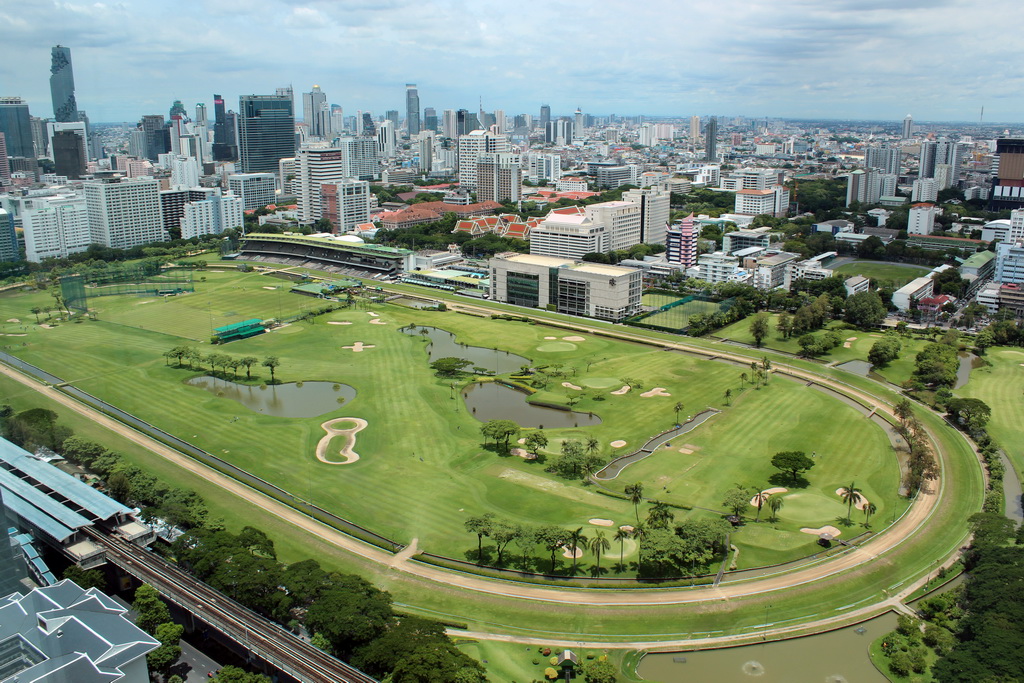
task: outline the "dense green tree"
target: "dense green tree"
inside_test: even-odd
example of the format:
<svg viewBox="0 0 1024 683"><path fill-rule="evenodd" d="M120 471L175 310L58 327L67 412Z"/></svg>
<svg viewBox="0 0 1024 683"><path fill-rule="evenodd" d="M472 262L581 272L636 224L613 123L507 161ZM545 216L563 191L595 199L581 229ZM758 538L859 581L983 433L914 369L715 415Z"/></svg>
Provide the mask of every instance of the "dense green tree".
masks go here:
<svg viewBox="0 0 1024 683"><path fill-rule="evenodd" d="M62 574L62 578L70 580L83 589L95 588L101 590L106 589L106 581L102 572L98 569L84 570L76 565L71 565L66 568Z"/></svg>
<svg viewBox="0 0 1024 683"><path fill-rule="evenodd" d="M159 592L149 584L143 584L136 590L132 608L137 613L136 625L143 630L151 635L155 634L158 626L171 621L170 613L166 605L161 598Z"/></svg>
<svg viewBox="0 0 1024 683"><path fill-rule="evenodd" d="M607 661L598 659L586 662L583 666L583 679L585 683L617 683L617 672L615 666L611 664Z"/></svg>
<svg viewBox="0 0 1024 683"><path fill-rule="evenodd" d="M529 452L533 453L534 456L538 456L540 450L544 449L548 444L548 437L540 430L528 432L525 438L524 445Z"/></svg>
<svg viewBox="0 0 1024 683"><path fill-rule="evenodd" d="M854 294L845 300L845 321L862 328L875 327L881 323L887 313L886 308L877 292L869 291Z"/></svg>
<svg viewBox="0 0 1024 683"><path fill-rule="evenodd" d="M550 552L550 572L554 574L556 558L555 553L569 543L569 532L561 527L550 525L537 528L535 535L537 542Z"/></svg>
<svg viewBox="0 0 1024 683"><path fill-rule="evenodd" d="M350 653L383 634L393 619L390 595L378 589L361 577L346 575L337 578L331 588L327 589L307 610L306 625L314 632L322 633L330 642L336 653L343 658L349 657Z"/></svg>
<svg viewBox="0 0 1024 683"><path fill-rule="evenodd" d="M751 321L749 331L755 342L756 347L760 348L763 341L768 335L770 330L769 317L767 313L762 311L754 315Z"/></svg>
<svg viewBox="0 0 1024 683"><path fill-rule="evenodd" d="M899 337L895 332L888 332L880 339L873 344L868 354L868 359L872 365L880 368L885 366L889 363L898 358L901 348Z"/></svg>
<svg viewBox="0 0 1024 683"><path fill-rule="evenodd" d="M502 420L490 420L481 427L481 433L485 439L492 439L496 444L508 451L510 440L520 433L520 428L518 424L510 420Z"/></svg>
<svg viewBox="0 0 1024 683"><path fill-rule="evenodd" d="M991 409L984 401L974 398L953 398L946 403L946 410L948 415L970 432L979 432L985 428L991 416Z"/></svg>
<svg viewBox="0 0 1024 683"><path fill-rule="evenodd" d="M456 648L454 644L449 643L441 646L425 645L419 647L404 657L395 667L391 674L390 683L486 683L487 677L481 665L470 658Z"/></svg>
<svg viewBox="0 0 1024 683"><path fill-rule="evenodd" d="M275 370L280 366L280 360L275 356L268 356L262 361L261 365L268 368L271 374L271 384L276 384Z"/></svg>
<svg viewBox="0 0 1024 683"><path fill-rule="evenodd" d="M815 465L814 460L801 451L783 451L775 454L772 458L771 463L773 467L789 473L793 482L797 483L802 473L810 469Z"/></svg>
<svg viewBox="0 0 1024 683"><path fill-rule="evenodd" d="M436 373L440 377L448 377L452 378L461 376L465 368L473 364L471 361L456 357L444 357L432 362L430 366Z"/></svg>
<svg viewBox="0 0 1024 683"><path fill-rule="evenodd" d="M482 543L483 536L489 537L494 527L495 521L495 515L492 513L486 513L482 515L469 518L464 524L465 527L468 532L476 534L478 538L478 545L477 562L481 564L483 560Z"/></svg>
<svg viewBox="0 0 1024 683"><path fill-rule="evenodd" d="M561 444L560 448L561 454L553 467L561 476L569 478L574 478L578 477L585 460L583 443L578 440L574 439L566 439Z"/></svg>
<svg viewBox="0 0 1024 683"><path fill-rule="evenodd" d="M165 674L181 655L181 648L179 642L185 627L173 622L166 622L157 626L154 636L161 644L158 648L149 653L146 657L150 670L158 673Z"/></svg>
<svg viewBox="0 0 1024 683"><path fill-rule="evenodd" d="M935 342L927 344L916 356L914 378L925 385L952 387L955 383L960 361L955 347L942 343Z"/></svg>
<svg viewBox="0 0 1024 683"><path fill-rule="evenodd" d="M247 672L238 667L229 665L221 668L210 680L214 683L271 683L271 679L262 674Z"/></svg>
<svg viewBox="0 0 1024 683"><path fill-rule="evenodd" d="M723 498L722 505L735 515L741 515L750 504L752 494L750 490L745 487L735 487L726 491Z"/></svg>

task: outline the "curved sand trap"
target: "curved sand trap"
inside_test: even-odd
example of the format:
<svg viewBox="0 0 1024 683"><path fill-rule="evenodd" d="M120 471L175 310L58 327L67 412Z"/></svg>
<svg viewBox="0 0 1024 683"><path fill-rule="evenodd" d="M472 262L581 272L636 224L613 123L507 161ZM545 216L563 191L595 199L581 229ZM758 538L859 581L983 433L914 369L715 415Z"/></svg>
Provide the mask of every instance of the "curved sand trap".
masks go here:
<svg viewBox="0 0 1024 683"><path fill-rule="evenodd" d="M360 456L353 450L356 440L356 434L368 426L367 421L361 418L349 417L341 417L324 422L321 426L327 433L317 444L316 456L319 461L330 465L340 465L351 464L359 460ZM346 459L342 463L326 459L326 450L333 437L339 435L346 436L345 442L339 452ZM337 429L333 426L339 423L350 423L356 426L346 429Z"/></svg>
<svg viewBox="0 0 1024 683"><path fill-rule="evenodd" d="M660 387L656 387L646 392L640 393L641 397L647 398L656 396L669 397L672 395L666 391L665 388Z"/></svg>
<svg viewBox="0 0 1024 683"><path fill-rule="evenodd" d="M535 455L522 448L512 448L510 451L511 454L528 460L532 460L536 458Z"/></svg>
<svg viewBox="0 0 1024 683"><path fill-rule="evenodd" d="M557 340L557 337L553 336L546 336L545 335L544 340L547 340L552 341Z"/></svg>
<svg viewBox="0 0 1024 683"><path fill-rule="evenodd" d="M262 288L266 290L276 290L277 288L278 287L270 286L263 286Z"/></svg>
<svg viewBox="0 0 1024 683"><path fill-rule="evenodd" d="M622 525L618 528L626 532L630 532L634 531L635 527L631 525Z"/></svg>
<svg viewBox="0 0 1024 683"><path fill-rule="evenodd" d="M378 317L378 314L374 312L367 312L369 316L374 317Z"/></svg>
<svg viewBox="0 0 1024 683"><path fill-rule="evenodd" d="M372 324L380 325L384 325L389 324L385 321L381 320L379 318L375 318L369 321Z"/></svg>
<svg viewBox="0 0 1024 683"><path fill-rule="evenodd" d="M566 388L578 391L582 391L582 387L576 385L569 382L562 382L561 385Z"/></svg>
<svg viewBox="0 0 1024 683"><path fill-rule="evenodd" d="M605 527L610 527L614 525L614 523L612 520L597 518L589 519L589 523L593 525Z"/></svg>
<svg viewBox="0 0 1024 683"><path fill-rule="evenodd" d="M869 502L866 498L862 493L858 492L856 495L855 501L853 507L859 510L863 511ZM836 495L842 497L842 488L836 490Z"/></svg>
<svg viewBox="0 0 1024 683"><path fill-rule="evenodd" d="M605 377L590 377L581 380L581 383L586 386L593 388L610 388L619 385L619 380L615 378Z"/></svg>
<svg viewBox="0 0 1024 683"><path fill-rule="evenodd" d="M327 324L332 325L349 325L353 324L352 322L348 321L328 321Z"/></svg>
<svg viewBox="0 0 1024 683"><path fill-rule="evenodd" d="M758 502L758 497L762 496L766 499L770 496L777 493L783 493L788 492L788 489L784 487L774 487L763 490L751 498L750 505L757 508Z"/></svg>
<svg viewBox="0 0 1024 683"><path fill-rule="evenodd" d="M818 528L801 528L800 531L809 534L819 536L823 534L828 534L835 538L841 536L841 532L838 528L828 525Z"/></svg>
<svg viewBox="0 0 1024 683"><path fill-rule="evenodd" d="M855 337L850 337L845 340L851 342L853 341L856 341L858 338L854 336Z"/></svg>
<svg viewBox="0 0 1024 683"><path fill-rule="evenodd" d="M556 341L552 341L540 345L536 347L536 351L547 352L566 352L578 349L576 345L568 342Z"/></svg>
<svg viewBox="0 0 1024 683"><path fill-rule="evenodd" d="M614 448L619 448L623 447L627 445L627 441L623 440L615 440L610 443L610 446Z"/></svg>
<svg viewBox="0 0 1024 683"><path fill-rule="evenodd" d="M343 349L351 350L355 353L359 353L366 349L370 349L375 348L375 345L371 345L365 344L360 341L356 341L353 345L349 346L342 346Z"/></svg>
<svg viewBox="0 0 1024 683"><path fill-rule="evenodd" d="M570 548L570 546L563 546L563 551L562 556L568 559L572 559L575 557L577 560L583 556L583 552L580 548L576 547Z"/></svg>
<svg viewBox="0 0 1024 683"><path fill-rule="evenodd" d="M573 342L582 342L586 341L585 337L573 335L575 336L566 336L562 338L564 341Z"/></svg>
<svg viewBox="0 0 1024 683"><path fill-rule="evenodd" d="M624 395L629 392L631 388L627 385L623 385L620 389L610 392L613 395Z"/></svg>
<svg viewBox="0 0 1024 683"><path fill-rule="evenodd" d="M6 322L11 323L19 323L21 322L20 319L15 318L11 318L6 320Z"/></svg>

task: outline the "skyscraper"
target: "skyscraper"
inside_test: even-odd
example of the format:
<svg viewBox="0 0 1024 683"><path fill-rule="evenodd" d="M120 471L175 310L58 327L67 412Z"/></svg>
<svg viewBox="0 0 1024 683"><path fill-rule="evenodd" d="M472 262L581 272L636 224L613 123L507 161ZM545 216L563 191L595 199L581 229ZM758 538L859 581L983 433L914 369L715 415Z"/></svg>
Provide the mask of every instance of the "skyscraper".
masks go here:
<svg viewBox="0 0 1024 683"><path fill-rule="evenodd" d="M410 137L418 135L421 129L420 120L420 106L418 92L416 84L406 84L406 113L407 130Z"/></svg>
<svg viewBox="0 0 1024 683"><path fill-rule="evenodd" d="M920 149L919 178L925 179L928 178L934 178L938 144L933 141L922 141Z"/></svg>
<svg viewBox="0 0 1024 683"><path fill-rule="evenodd" d="M541 106L540 111L540 124L541 128L546 130L548 124L551 120L551 110L550 106L545 104Z"/></svg>
<svg viewBox="0 0 1024 683"><path fill-rule="evenodd" d="M448 138L453 138L457 136L457 118L455 110L447 109L443 111L441 130L444 136Z"/></svg>
<svg viewBox="0 0 1024 683"><path fill-rule="evenodd" d="M170 151L170 138L168 129L165 128L163 115L145 115L142 117L141 126L145 136L146 157L151 161L156 161L159 154Z"/></svg>
<svg viewBox="0 0 1024 683"><path fill-rule="evenodd" d="M0 97L0 132L5 133L7 145L7 154L11 156L35 158L28 104L19 97Z"/></svg>
<svg viewBox="0 0 1024 683"><path fill-rule="evenodd" d="M912 117L909 113L903 121L902 128L902 139L908 139L912 138L913 134L913 121Z"/></svg>
<svg viewBox="0 0 1024 683"><path fill-rule="evenodd" d="M56 174L72 180L79 180L86 172L86 153L84 137L71 130L56 131L52 138L52 152L54 160Z"/></svg>
<svg viewBox="0 0 1024 683"><path fill-rule="evenodd" d="M237 157L237 150L234 140L234 136L229 136L223 97L214 93L214 134L213 157L215 161L234 161Z"/></svg>
<svg viewBox="0 0 1024 683"><path fill-rule="evenodd" d="M249 95L240 97L239 128L239 150L243 173L268 172L277 172L280 159L292 156L295 150L295 135L293 101L289 92L275 95Z"/></svg>
<svg viewBox="0 0 1024 683"><path fill-rule="evenodd" d="M383 158L388 159L395 157L397 142L396 126L390 118L382 121L377 131L378 151Z"/></svg>
<svg viewBox="0 0 1024 683"><path fill-rule="evenodd" d="M3 132L0 132L0 186L6 185L10 184L11 180L10 171L5 135Z"/></svg>
<svg viewBox="0 0 1024 683"><path fill-rule="evenodd" d="M370 112L363 112L361 118L362 123L361 132L361 136L375 138L376 136L376 127L374 123Z"/></svg>
<svg viewBox="0 0 1024 683"><path fill-rule="evenodd" d="M456 113L455 137L459 137L466 134L472 130L468 126L468 120L469 112L465 109L459 109Z"/></svg>
<svg viewBox="0 0 1024 683"><path fill-rule="evenodd" d="M431 107L426 107L424 111L423 129L429 130L437 132L438 128L438 117L435 109Z"/></svg>
<svg viewBox="0 0 1024 683"><path fill-rule="evenodd" d="M77 107L70 48L57 45L51 49L51 75L50 80L51 96L55 120L59 122L70 122L82 120Z"/></svg>
<svg viewBox="0 0 1024 683"><path fill-rule="evenodd" d="M458 138L458 179L461 186L474 191L477 187L477 160L481 154L495 152L509 152L509 140L504 136L498 136L482 130L476 130Z"/></svg>
<svg viewBox="0 0 1024 683"><path fill-rule="evenodd" d="M691 143L695 145L700 138L701 121L699 116L694 115L690 117L690 133L689 135Z"/></svg>
<svg viewBox="0 0 1024 683"><path fill-rule="evenodd" d="M705 161L717 162L717 118L711 117L705 129Z"/></svg>
<svg viewBox="0 0 1024 683"><path fill-rule="evenodd" d="M329 110L325 109L327 100L326 94L322 92L319 85L314 85L311 91L303 94L303 120L308 127L310 135L316 137L324 137L327 133L327 123L326 119L329 114Z"/></svg>

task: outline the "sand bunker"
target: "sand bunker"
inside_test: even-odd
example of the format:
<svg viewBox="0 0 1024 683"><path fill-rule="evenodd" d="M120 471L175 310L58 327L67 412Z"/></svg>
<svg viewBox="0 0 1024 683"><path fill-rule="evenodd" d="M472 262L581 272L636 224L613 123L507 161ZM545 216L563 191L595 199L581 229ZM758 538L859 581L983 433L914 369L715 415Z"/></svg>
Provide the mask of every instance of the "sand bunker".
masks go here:
<svg viewBox="0 0 1024 683"><path fill-rule="evenodd" d="M613 526L615 524L612 520L597 518L593 518L589 520L590 524L598 526L609 527Z"/></svg>
<svg viewBox="0 0 1024 683"><path fill-rule="evenodd" d="M536 459L536 455L522 448L513 448L509 451L512 455L523 458L527 460L531 460Z"/></svg>
<svg viewBox="0 0 1024 683"><path fill-rule="evenodd" d="M610 443L610 446L614 448L619 448L623 447L627 445L627 441L623 440L615 440Z"/></svg>
<svg viewBox="0 0 1024 683"><path fill-rule="evenodd" d="M557 337L553 336L546 336L545 335L544 340L554 341L552 340L557 340Z"/></svg>
<svg viewBox="0 0 1024 683"><path fill-rule="evenodd" d="M580 548L576 547L571 548L568 546L563 546L563 557L570 559L576 558L577 560L583 556L583 552Z"/></svg>
<svg viewBox="0 0 1024 683"><path fill-rule="evenodd" d="M828 534L835 538L841 536L841 531L833 526L829 525L818 528L801 528L800 531L804 533L811 534L817 536L824 534Z"/></svg>
<svg viewBox="0 0 1024 683"><path fill-rule="evenodd" d="M44 323L43 323L39 325L39 326L45 329L54 329L54 327L55 326Z"/></svg>
<svg viewBox="0 0 1024 683"><path fill-rule="evenodd" d="M631 525L622 525L618 528L626 532L630 532L630 533L634 531L635 527Z"/></svg>
<svg viewBox="0 0 1024 683"><path fill-rule="evenodd" d="M353 345L349 346L344 346L341 348L351 350L356 353L362 352L363 350L375 348L375 345L367 345L360 341L356 341Z"/></svg>
<svg viewBox="0 0 1024 683"><path fill-rule="evenodd" d="M367 421L360 418L344 417L334 419L324 422L321 426L327 433L318 443L316 450L316 456L319 461L331 465L340 465L351 464L359 460L360 456L353 450L356 442L356 434L368 426ZM333 437L340 435L346 437L339 453L345 460L341 462L333 461L326 458L326 451ZM346 429L337 429L333 426L340 423L349 423L356 426Z"/></svg>
<svg viewBox="0 0 1024 683"><path fill-rule="evenodd" d="M855 337L850 337L845 340L851 342L853 341L856 341L858 338L854 336Z"/></svg>
<svg viewBox="0 0 1024 683"><path fill-rule="evenodd" d="M374 312L367 312L369 316L374 317L378 317L378 314Z"/></svg>
<svg viewBox="0 0 1024 683"><path fill-rule="evenodd" d="M682 454L692 454L694 451L692 449L686 448L680 448L679 447L678 452Z"/></svg>
<svg viewBox="0 0 1024 683"><path fill-rule="evenodd" d="M28 335L25 333L7 333L5 334L0 334L0 336L15 337L24 337Z"/></svg>
<svg viewBox="0 0 1024 683"><path fill-rule="evenodd" d="M139 302L135 305L142 305L150 303L153 303L154 300L148 300L146 301Z"/></svg>
<svg viewBox="0 0 1024 683"><path fill-rule="evenodd" d="M11 323L19 323L21 322L20 319L15 318L11 318L6 320L6 322Z"/></svg>
<svg viewBox="0 0 1024 683"><path fill-rule="evenodd" d="M646 398L658 396L669 397L672 395L666 391L665 388L660 387L656 387L646 392L640 393L641 397Z"/></svg>
<svg viewBox="0 0 1024 683"><path fill-rule="evenodd" d="M266 290L276 290L277 288L278 287L270 286L263 286L262 288Z"/></svg>
<svg viewBox="0 0 1024 683"><path fill-rule="evenodd" d="M379 319L379 318L375 318L371 320L370 321L371 324L384 325L389 324L385 321Z"/></svg>
<svg viewBox="0 0 1024 683"><path fill-rule="evenodd" d="M562 338L564 341L575 342L582 342L587 340L581 336L572 335L574 336L566 336Z"/></svg>
<svg viewBox="0 0 1024 683"><path fill-rule="evenodd" d="M610 392L613 395L625 395L630 391L630 387L627 385L623 385L620 389Z"/></svg>
<svg viewBox="0 0 1024 683"><path fill-rule="evenodd" d="M562 381L561 386L577 391L581 391L582 387L573 384L569 382L563 382Z"/></svg>
<svg viewBox="0 0 1024 683"><path fill-rule="evenodd" d="M526 443L526 440L524 436L523 438L519 438L517 441L517 443L521 445Z"/></svg>
<svg viewBox="0 0 1024 683"><path fill-rule="evenodd" d="M750 501L750 505L757 508L758 502L758 497L763 495L765 499L770 496L777 493L783 493L788 492L788 489L784 487L773 487L764 490L754 496Z"/></svg>
<svg viewBox="0 0 1024 683"><path fill-rule="evenodd" d="M856 495L855 500L853 507L859 510L863 511L869 502L864 495L858 492ZM840 488L835 491L836 495L842 497L843 488Z"/></svg>
<svg viewBox="0 0 1024 683"><path fill-rule="evenodd" d="M352 322L348 321L328 321L327 324L334 325L349 325L353 324Z"/></svg>
<svg viewBox="0 0 1024 683"><path fill-rule="evenodd" d="M851 343L847 341L843 343L843 347L846 348L851 348Z"/></svg>

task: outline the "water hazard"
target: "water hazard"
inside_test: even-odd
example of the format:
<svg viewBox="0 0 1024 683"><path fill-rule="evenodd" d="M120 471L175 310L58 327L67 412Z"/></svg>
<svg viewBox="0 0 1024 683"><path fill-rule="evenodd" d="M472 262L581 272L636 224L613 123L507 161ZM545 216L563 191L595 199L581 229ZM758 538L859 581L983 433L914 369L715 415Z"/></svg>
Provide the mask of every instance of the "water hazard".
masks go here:
<svg viewBox="0 0 1024 683"><path fill-rule="evenodd" d="M295 418L320 416L337 410L342 404L346 404L356 397L356 390L349 385L318 381L260 386L246 385L205 375L186 380L186 384L203 389L219 397L234 400L255 412L271 416Z"/></svg>
<svg viewBox="0 0 1024 683"><path fill-rule="evenodd" d="M591 426L601 424L601 419L595 414L565 410L530 404L525 393L494 382L474 383L462 390L467 408L474 417L483 422L498 419L508 419L525 428L545 428L549 429Z"/></svg>
<svg viewBox="0 0 1024 683"><path fill-rule="evenodd" d="M473 365L497 374L504 374L518 370L523 366L532 363L529 359L510 352L458 343L454 334L438 328L412 325L399 330L409 336L422 336L428 339L430 343L426 346L430 363L440 358L453 357L469 360Z"/></svg>

